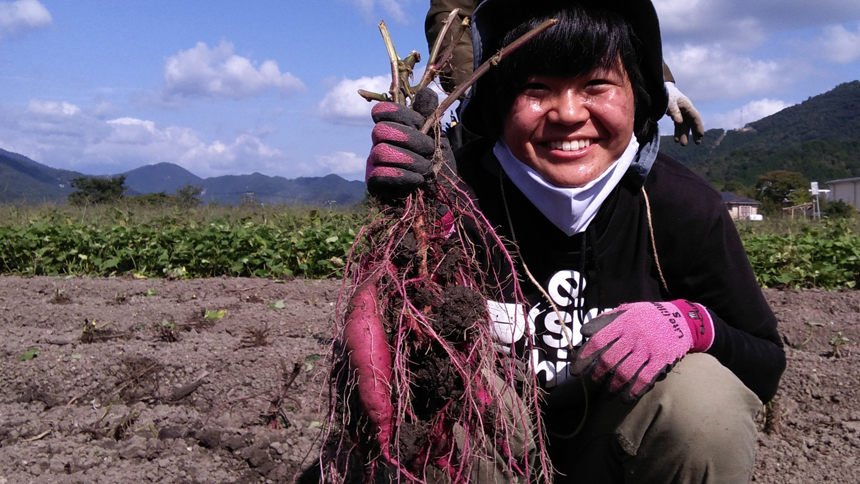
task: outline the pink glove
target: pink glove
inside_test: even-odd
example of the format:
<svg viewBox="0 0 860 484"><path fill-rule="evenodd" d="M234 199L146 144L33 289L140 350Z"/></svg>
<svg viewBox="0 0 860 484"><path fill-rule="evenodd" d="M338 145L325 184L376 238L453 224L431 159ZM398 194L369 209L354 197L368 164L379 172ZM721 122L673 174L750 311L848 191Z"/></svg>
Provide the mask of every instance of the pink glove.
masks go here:
<svg viewBox="0 0 860 484"><path fill-rule="evenodd" d="M589 372L593 380L597 381L608 375L612 376L609 388L611 392L621 392L622 399L629 402L635 401L652 388L658 378L669 371L673 365L689 352L703 352L710 348L714 339L714 326L710 315L702 305L683 300L668 302L643 302L624 304L615 310L602 314L584 325L581 330L583 336L589 338L579 351L570 371L575 377Z"/></svg>
<svg viewBox="0 0 860 484"><path fill-rule="evenodd" d="M425 87L417 93L412 108L394 102L380 102L373 107L372 114L375 125L372 134L373 145L366 166L366 182L371 195L379 197L403 197L425 184L426 180L433 176L433 157L436 152L436 145L434 138L420 131L426 117L433 112L438 105L438 98L435 92ZM440 144L442 156L454 158L446 139L443 137Z"/></svg>

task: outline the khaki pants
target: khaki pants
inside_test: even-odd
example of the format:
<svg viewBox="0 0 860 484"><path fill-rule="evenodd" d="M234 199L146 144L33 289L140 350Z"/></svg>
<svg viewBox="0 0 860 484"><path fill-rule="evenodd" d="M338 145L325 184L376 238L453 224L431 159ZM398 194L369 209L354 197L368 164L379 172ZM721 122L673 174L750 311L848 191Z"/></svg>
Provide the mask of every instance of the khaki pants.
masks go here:
<svg viewBox="0 0 860 484"><path fill-rule="evenodd" d="M754 464L756 440L756 417L761 408L761 401L711 355L695 353L684 357L674 369L636 404L625 404L617 398L608 398L592 384L585 388L579 380L556 390L546 397L552 408L545 413L545 425L550 434L549 451L556 471L555 484L570 483L703 484L745 484L750 481ZM584 427L574 436L569 436L582 421ZM583 396L586 392L588 396L587 410Z"/></svg>

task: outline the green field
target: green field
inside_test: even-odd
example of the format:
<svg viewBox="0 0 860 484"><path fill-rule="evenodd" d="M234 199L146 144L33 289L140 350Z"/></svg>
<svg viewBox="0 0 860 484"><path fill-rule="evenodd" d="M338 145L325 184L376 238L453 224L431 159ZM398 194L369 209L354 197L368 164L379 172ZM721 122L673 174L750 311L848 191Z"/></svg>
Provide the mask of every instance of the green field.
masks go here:
<svg viewBox="0 0 860 484"><path fill-rule="evenodd" d="M356 235L367 218L366 210L333 210L269 206L152 207L121 203L117 205L80 208L66 206L0 207L0 273L23 275L135 276L188 278L222 276L275 277L297 276L312 278L339 277ZM855 288L860 280L860 222L844 219L835 221L773 220L763 223L740 223L738 228L757 278L762 286L796 288L817 287L827 289Z"/></svg>
<svg viewBox="0 0 860 484"><path fill-rule="evenodd" d="M359 228L366 218L366 212L278 207L206 207L194 208L125 206L121 205L82 208L53 206L23 208L3 207L0 217L0 272L22 275L91 275L108 276L127 275L186 278L228 276L277 277L292 276L315 278L338 276Z"/></svg>

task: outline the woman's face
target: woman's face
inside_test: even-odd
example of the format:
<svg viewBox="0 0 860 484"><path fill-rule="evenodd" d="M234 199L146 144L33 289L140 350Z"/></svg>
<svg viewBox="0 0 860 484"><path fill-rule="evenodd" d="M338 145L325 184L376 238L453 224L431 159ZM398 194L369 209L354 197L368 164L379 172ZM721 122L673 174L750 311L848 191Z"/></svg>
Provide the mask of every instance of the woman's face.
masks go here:
<svg viewBox="0 0 860 484"><path fill-rule="evenodd" d="M633 91L628 77L620 63L611 70L597 69L577 77L532 76L517 96L504 121L503 136L511 151L517 158L536 171L548 182L558 187L580 187L599 177L626 150L633 133L635 105Z"/></svg>

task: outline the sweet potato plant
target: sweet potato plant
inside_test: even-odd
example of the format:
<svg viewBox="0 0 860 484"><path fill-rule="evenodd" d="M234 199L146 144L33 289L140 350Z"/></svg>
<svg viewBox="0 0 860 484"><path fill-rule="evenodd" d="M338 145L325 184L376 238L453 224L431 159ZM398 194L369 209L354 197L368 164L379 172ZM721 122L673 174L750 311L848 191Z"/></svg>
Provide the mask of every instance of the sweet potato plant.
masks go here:
<svg viewBox="0 0 860 484"><path fill-rule="evenodd" d="M509 476L525 476L532 480L548 480L548 465L542 445L542 429L537 417L539 392L531 370L515 375L516 365L502 364L485 300L498 298L499 291L482 272L490 270L480 246L491 247L507 265L514 263L497 234L460 187L455 175L442 167L441 150L437 148L435 180L403 199L385 202L377 200L370 218L359 234L345 268L346 276L341 298L333 371L333 386L328 438L319 463L324 482L468 482L475 472L494 467ZM400 60L383 23L379 24L392 65L392 82L389 94L360 93L369 100L390 100L410 105L416 92L430 83L451 54L432 49L426 73L416 87L410 85L410 74L419 57L417 51ZM455 91L429 118L423 130L440 140L439 117L459 94ZM525 434L537 450L531 457L513 441ZM511 48L496 55L496 62L527 39L521 39ZM479 69L464 89L489 67ZM553 23L549 23L527 35L534 35Z"/></svg>

